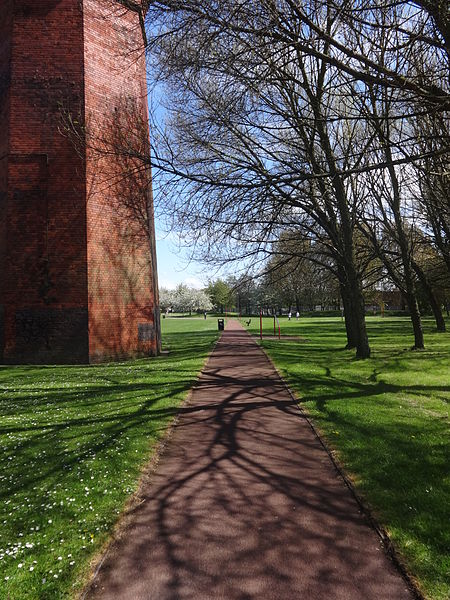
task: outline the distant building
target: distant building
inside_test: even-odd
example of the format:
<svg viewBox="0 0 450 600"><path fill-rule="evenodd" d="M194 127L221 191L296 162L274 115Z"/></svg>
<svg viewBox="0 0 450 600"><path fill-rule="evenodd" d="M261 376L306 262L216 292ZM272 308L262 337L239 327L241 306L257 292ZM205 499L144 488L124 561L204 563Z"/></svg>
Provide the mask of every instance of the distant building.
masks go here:
<svg viewBox="0 0 450 600"><path fill-rule="evenodd" d="M406 304L399 289L392 289L390 290L377 290L371 294L371 300L366 302L366 311L379 310L390 310L397 311L406 310Z"/></svg>

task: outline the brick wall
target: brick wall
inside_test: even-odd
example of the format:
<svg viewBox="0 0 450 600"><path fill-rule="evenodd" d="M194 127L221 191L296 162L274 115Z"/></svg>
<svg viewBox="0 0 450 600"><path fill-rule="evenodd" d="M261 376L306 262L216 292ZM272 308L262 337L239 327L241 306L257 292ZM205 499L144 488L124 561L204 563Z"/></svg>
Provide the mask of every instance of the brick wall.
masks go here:
<svg viewBox="0 0 450 600"><path fill-rule="evenodd" d="M85 123L96 146L118 135L118 115L127 116L123 106L130 106L142 124L144 143L148 149L145 71L138 20L110 0L0 0L0 93L0 131L10 133L0 137L0 353L6 362L85 362L157 352L158 342L158 320L155 315L156 271L154 240L145 235L135 213L145 207L150 192L148 171L124 179L123 173L136 167L128 160L74 144L74 132L83 143Z"/></svg>
<svg viewBox="0 0 450 600"><path fill-rule="evenodd" d="M1 284L4 313L4 360L11 362L83 362L88 361L86 242L85 196L84 165L69 139L61 134L61 116L64 110L79 114L83 107L83 51L82 12L78 0L23 0L14 3L14 18L11 36L11 62L8 167L8 192L4 215L6 230L2 236L5 248ZM0 13L5 2L0 1Z"/></svg>
<svg viewBox="0 0 450 600"><path fill-rule="evenodd" d="M142 50L142 38L137 15L127 12L108 0L84 0L85 52L86 116L89 134L95 147L88 150L87 159L88 196L87 201L89 306L90 355L92 360L141 354L156 353L158 344L158 317L155 313L155 288L153 274L156 270L156 264L152 255L145 218L150 198L150 175L140 162L126 157L121 151L130 147L149 152L145 71L145 62Z"/></svg>
<svg viewBox="0 0 450 600"><path fill-rule="evenodd" d="M9 137L9 89L11 69L11 41L12 19L12 0L4 0L3 4L0 3L0 112L0 360L3 360L4 336L4 296L3 298L4 287L1 280L2 274L5 270L6 236L6 220L7 182L8 165L7 160Z"/></svg>

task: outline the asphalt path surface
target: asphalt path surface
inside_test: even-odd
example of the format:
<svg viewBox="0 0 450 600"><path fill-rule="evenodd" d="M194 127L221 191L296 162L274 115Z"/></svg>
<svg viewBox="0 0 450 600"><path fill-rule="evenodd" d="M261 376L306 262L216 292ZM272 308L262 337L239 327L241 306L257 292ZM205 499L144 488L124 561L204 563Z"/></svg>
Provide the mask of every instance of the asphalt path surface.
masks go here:
<svg viewBox="0 0 450 600"><path fill-rule="evenodd" d="M179 420L153 474L141 490L142 502L134 508L124 532L112 545L93 582L87 597L93 600L361 600L413 599L404 580L384 552L380 540L361 514L357 504L312 430L261 349L236 321L230 321L208 362L188 404L182 408Z"/></svg>

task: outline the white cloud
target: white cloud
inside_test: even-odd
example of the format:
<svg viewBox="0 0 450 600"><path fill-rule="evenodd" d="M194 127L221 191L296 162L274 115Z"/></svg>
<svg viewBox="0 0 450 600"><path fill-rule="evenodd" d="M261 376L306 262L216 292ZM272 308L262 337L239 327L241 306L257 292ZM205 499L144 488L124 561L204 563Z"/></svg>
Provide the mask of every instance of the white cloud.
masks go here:
<svg viewBox="0 0 450 600"><path fill-rule="evenodd" d="M159 287L171 290L175 289L180 283L185 285L190 288L199 289L203 289L206 285L203 281L198 278L194 276L183 277L181 274L180 277L176 277L176 280L163 277L159 277Z"/></svg>
<svg viewBox="0 0 450 600"><path fill-rule="evenodd" d="M205 285L199 278L195 277L188 277L182 282L189 287L197 289L201 289L205 287Z"/></svg>
<svg viewBox="0 0 450 600"><path fill-rule="evenodd" d="M159 288L163 288L171 290L175 289L177 284L174 282L170 280L164 278L158 277L158 282Z"/></svg>

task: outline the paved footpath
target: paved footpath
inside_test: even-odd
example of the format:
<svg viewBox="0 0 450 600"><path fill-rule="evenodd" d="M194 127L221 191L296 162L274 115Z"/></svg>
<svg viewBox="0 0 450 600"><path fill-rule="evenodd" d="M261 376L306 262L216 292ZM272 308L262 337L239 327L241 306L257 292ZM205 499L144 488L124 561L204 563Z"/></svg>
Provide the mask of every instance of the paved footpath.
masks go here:
<svg viewBox="0 0 450 600"><path fill-rule="evenodd" d="M400 600L413 598L404 581L384 553L377 536L361 516L357 505L306 421L301 415L270 363L258 346L236 321L231 321L211 356L188 405L184 409L155 472L142 491L143 502L135 509L124 534L112 547L95 580L88 599L119 600Z"/></svg>

